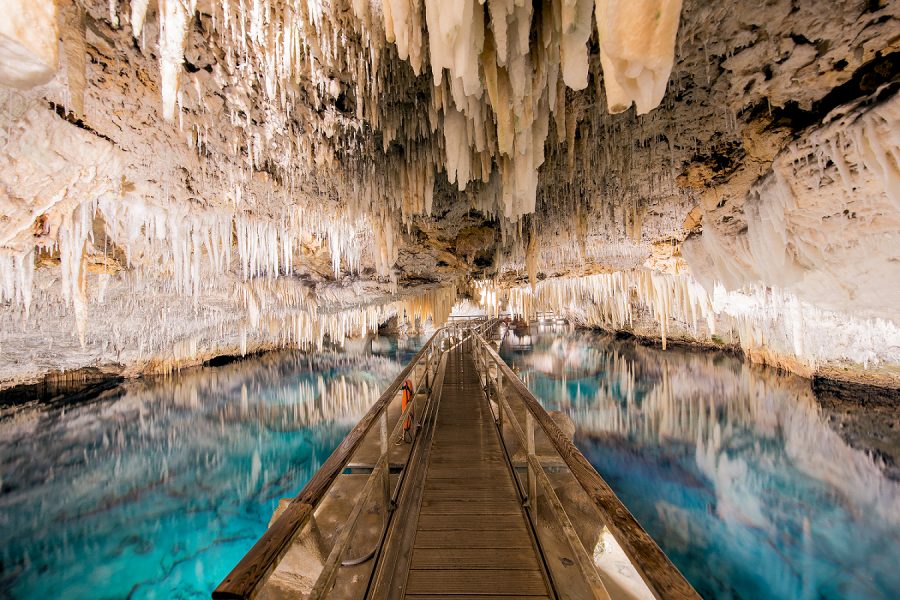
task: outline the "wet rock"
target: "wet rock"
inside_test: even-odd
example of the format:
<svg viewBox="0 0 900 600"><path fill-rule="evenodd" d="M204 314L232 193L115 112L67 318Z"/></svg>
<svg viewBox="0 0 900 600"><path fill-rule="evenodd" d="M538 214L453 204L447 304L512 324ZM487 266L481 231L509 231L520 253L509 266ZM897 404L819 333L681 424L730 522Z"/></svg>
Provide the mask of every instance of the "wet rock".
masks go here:
<svg viewBox="0 0 900 600"><path fill-rule="evenodd" d="M262 600L287 600L294 599L302 595L309 594L322 570L326 556L320 541L314 536L301 536L289 549L261 590L258 597ZM278 505L269 523L270 527L284 511L292 499L285 498L280 500Z"/></svg>

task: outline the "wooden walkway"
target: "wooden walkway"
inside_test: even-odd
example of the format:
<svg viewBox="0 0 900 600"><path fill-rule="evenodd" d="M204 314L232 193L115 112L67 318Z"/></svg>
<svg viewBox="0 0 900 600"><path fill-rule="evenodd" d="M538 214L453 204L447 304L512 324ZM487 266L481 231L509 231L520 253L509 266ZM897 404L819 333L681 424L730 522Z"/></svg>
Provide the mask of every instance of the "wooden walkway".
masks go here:
<svg viewBox="0 0 900 600"><path fill-rule="evenodd" d="M267 598L305 598L309 600L355 600L535 598L581 598L597 600L653 596L659 600L700 600L697 594L526 387L497 354L494 344L499 321L483 319L451 324L437 331L403 370L277 519L213 592L215 600L252 600L265 588ZM412 398L402 395L412 388Z"/></svg>
<svg viewBox="0 0 900 600"><path fill-rule="evenodd" d="M437 412L436 426L426 471L418 516L406 520L408 527L416 527L408 573L396 573L397 578L406 578L405 598L512 596L532 598L548 598L548 589L541 561L503 450L491 411L479 382L473 356L466 343L450 353Z"/></svg>

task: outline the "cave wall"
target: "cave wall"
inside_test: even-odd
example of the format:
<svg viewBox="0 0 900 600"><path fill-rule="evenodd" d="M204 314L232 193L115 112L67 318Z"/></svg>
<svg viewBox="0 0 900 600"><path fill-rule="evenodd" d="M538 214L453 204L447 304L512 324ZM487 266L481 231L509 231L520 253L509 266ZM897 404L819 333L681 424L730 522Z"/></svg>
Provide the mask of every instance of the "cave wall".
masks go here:
<svg viewBox="0 0 900 600"><path fill-rule="evenodd" d="M864 380L897 381L900 285L898 230L897 47L900 41L897 2L840 2L828 7L803 0L665 3L658 20L623 2L474 3L346 1L304 4L248 2L243 9L216 1L13 0L0 41L0 376L5 385L51 372L99 366L132 374L197 362L211 356L288 345L309 348L372 330L392 315L442 319L458 290L480 281L504 301L567 285L581 291L561 302L551 294L530 301L583 323L690 342L734 344L754 359L808 374L839 373ZM618 274L629 281L663 281L653 300L630 286L618 296L592 297L596 277ZM660 306L702 306L713 316L695 328L693 315ZM588 315L631 304L632 322ZM691 303L665 295L691 289Z"/></svg>

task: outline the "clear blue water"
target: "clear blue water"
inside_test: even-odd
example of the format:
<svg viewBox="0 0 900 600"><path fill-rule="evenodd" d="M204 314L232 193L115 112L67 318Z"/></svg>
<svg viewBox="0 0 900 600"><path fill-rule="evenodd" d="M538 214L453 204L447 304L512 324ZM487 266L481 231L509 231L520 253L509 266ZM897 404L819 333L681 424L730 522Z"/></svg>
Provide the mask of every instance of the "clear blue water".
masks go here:
<svg viewBox="0 0 900 600"><path fill-rule="evenodd" d="M67 406L39 404L2 409L0 419L0 598L33 599L209 598L210 592L265 530L278 500L298 492L414 353L422 341L379 338L371 351L354 355L334 354L311 359L294 353L274 353L218 367L202 368L164 379L129 382L102 399Z"/></svg>
<svg viewBox="0 0 900 600"><path fill-rule="evenodd" d="M279 498L295 495L418 347L419 339L403 345L383 337L371 352L310 358L288 353L271 354L215 368L202 368L164 379L129 382L101 399L67 405L59 403L0 408L0 598L204 598L264 531ZM714 353L655 349L597 334L534 330L529 337L510 336L501 352L550 410L564 410L577 424L575 442L705 598L896 599L900 594L900 486L877 452L849 440L841 414L870 408L824 406L804 379L745 364L735 357ZM853 434L900 446L895 429L871 430Z"/></svg>
<svg viewBox="0 0 900 600"><path fill-rule="evenodd" d="M567 333L532 328L530 335L509 335L501 352L547 409L570 414L576 425L575 443L704 598L863 599L900 599L900 483L888 475L893 471L875 451L849 445L850 433L842 430L843 416L871 409L864 406L827 406L817 399L808 380L747 364L730 355L674 349L664 351L590 332ZM900 433L886 425L882 432L875 423L871 431L853 432L853 437L877 439L882 446L898 446Z"/></svg>

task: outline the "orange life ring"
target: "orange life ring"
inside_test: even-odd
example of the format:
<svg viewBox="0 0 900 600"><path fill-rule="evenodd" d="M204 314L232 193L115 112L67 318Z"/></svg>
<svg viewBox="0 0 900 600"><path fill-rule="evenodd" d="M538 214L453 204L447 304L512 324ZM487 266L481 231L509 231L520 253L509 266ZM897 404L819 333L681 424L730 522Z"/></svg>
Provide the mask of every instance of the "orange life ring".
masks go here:
<svg viewBox="0 0 900 600"><path fill-rule="evenodd" d="M402 399L402 405L401 410L405 411L408 405L412 400L414 389L412 382L407 378L401 388L403 392ZM407 416L403 427L404 431L408 431L410 429L411 425L410 415L412 414L412 409L409 416Z"/></svg>

